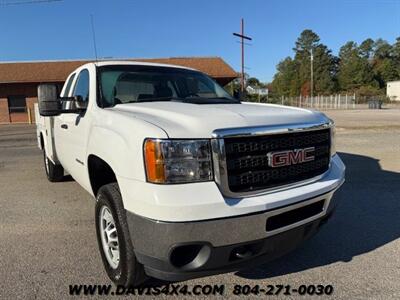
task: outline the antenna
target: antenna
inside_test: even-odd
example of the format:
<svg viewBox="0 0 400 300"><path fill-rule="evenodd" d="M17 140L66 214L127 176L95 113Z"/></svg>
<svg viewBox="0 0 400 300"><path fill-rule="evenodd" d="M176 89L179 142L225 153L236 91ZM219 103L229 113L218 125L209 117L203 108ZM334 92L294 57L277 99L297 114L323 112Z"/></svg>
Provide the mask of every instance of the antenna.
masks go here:
<svg viewBox="0 0 400 300"><path fill-rule="evenodd" d="M92 14L90 15L91 19L91 25L92 31L93 43L95 55L95 59L97 63L98 61L97 48L96 41L95 30L94 25L93 16Z"/></svg>

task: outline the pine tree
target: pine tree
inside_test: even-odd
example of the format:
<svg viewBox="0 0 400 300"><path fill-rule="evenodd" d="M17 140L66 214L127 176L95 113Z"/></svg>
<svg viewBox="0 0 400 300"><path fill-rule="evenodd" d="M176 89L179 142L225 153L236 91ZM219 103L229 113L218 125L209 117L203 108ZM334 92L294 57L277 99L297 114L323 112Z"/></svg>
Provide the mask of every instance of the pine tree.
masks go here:
<svg viewBox="0 0 400 300"><path fill-rule="evenodd" d="M313 63L314 83L314 90L316 94L321 93L321 94L333 92L337 88L335 75L337 67L336 59L325 45L321 44L319 36L311 30L306 29L302 32L297 40L293 49L295 54L293 59L287 58L279 63L277 67L277 72L274 78L273 85L274 91L286 96L296 96L300 94L306 95L310 95L311 85L311 52L312 50L314 59ZM283 86L289 84L291 86Z"/></svg>
<svg viewBox="0 0 400 300"><path fill-rule="evenodd" d="M296 95L297 89L299 86L298 76L296 63L289 56L283 60L277 65L277 72L274 77L272 84L273 91L278 95L287 96L291 96Z"/></svg>
<svg viewBox="0 0 400 300"><path fill-rule="evenodd" d="M393 45L382 39L373 40L369 38L363 41L359 46L353 41L348 42L340 48L339 57L334 56L328 48L320 42L319 36L311 30L307 29L302 32L296 41L293 49L295 53L293 58L288 57L279 63L277 67L277 72L272 83L273 90L279 95L291 96L306 95L310 95L311 86L310 82L311 76L311 50L313 54L314 94L326 94L338 91L344 91L375 94L383 94L387 81L400 80L400 36Z"/></svg>
<svg viewBox="0 0 400 300"><path fill-rule="evenodd" d="M354 91L364 85L369 86L376 86L377 84L374 80L374 78L371 67L368 61L367 57L363 56L362 53L355 42L351 41L341 47L339 54L339 67L338 78L339 84L341 89L345 91Z"/></svg>
<svg viewBox="0 0 400 300"><path fill-rule="evenodd" d="M386 82L399 79L399 71L395 56L395 48L396 44L392 47L386 40L378 39L374 44L374 54L372 64L373 72L376 80L379 84L380 88L385 88Z"/></svg>

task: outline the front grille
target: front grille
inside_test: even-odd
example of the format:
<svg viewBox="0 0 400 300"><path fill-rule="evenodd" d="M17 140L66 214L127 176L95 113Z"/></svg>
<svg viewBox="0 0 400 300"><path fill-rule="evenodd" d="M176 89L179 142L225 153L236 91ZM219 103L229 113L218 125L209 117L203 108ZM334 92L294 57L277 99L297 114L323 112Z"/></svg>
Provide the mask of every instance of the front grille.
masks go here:
<svg viewBox="0 0 400 300"><path fill-rule="evenodd" d="M245 192L254 191L276 187L309 179L319 175L328 170L330 159L330 129L290 133L258 136L254 137L236 137L224 139L226 155L227 177L230 191L235 192ZM310 147L314 147L315 149L312 154L316 158L308 162L273 168L268 165L268 160L267 153L272 152L300 149Z"/></svg>

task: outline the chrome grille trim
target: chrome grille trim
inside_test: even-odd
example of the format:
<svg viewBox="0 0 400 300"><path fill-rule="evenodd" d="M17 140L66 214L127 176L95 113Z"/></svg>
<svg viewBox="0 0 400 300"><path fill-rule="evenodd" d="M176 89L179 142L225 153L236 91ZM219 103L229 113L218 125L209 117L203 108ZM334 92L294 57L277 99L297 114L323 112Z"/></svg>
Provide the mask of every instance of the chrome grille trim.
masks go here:
<svg viewBox="0 0 400 300"><path fill-rule="evenodd" d="M217 129L213 131L211 142L215 180L219 188L224 196L232 198L239 198L262 195L312 183L319 180L324 177L329 170L318 176L305 180L289 184L254 191L238 192L232 192L229 187L227 169L225 146L224 140L225 138L246 137L252 137L269 135L290 133L321 130L333 127L334 123L330 120L325 122L315 123L285 124L281 125L266 126Z"/></svg>

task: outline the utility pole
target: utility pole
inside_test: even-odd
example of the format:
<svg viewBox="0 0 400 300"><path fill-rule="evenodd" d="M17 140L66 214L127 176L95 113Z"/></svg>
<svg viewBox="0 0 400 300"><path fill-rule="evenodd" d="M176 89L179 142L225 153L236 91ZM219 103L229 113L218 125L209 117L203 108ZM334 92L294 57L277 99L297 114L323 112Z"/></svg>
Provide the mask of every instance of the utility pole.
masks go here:
<svg viewBox="0 0 400 300"><path fill-rule="evenodd" d="M240 37L241 41L240 44L241 42L241 91L243 94L245 87L245 75L244 71L245 67L245 63L244 58L245 60L244 50L244 46L245 44L244 39L252 41L252 38L244 35L244 20L242 17L241 22L241 32L239 33L233 33L234 36Z"/></svg>
<svg viewBox="0 0 400 300"><path fill-rule="evenodd" d="M313 78L313 59L314 61L313 54L313 49L311 48L310 54L311 52L310 60L311 74L310 91L311 98L313 98L313 91L314 87Z"/></svg>

